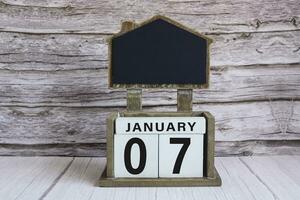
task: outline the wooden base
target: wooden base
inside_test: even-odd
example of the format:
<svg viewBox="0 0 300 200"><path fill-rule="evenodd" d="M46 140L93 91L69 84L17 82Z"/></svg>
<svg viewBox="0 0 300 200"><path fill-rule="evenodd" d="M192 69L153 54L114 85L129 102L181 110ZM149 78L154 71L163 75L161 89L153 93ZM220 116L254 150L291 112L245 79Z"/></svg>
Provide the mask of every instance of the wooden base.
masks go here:
<svg viewBox="0 0 300 200"><path fill-rule="evenodd" d="M101 177L99 181L99 186L102 187L178 187L199 186L221 186L222 182L220 177L216 169L215 170L215 175L217 175L213 178L205 178L207 177L199 178L110 178L106 176L106 168L103 172Z"/></svg>

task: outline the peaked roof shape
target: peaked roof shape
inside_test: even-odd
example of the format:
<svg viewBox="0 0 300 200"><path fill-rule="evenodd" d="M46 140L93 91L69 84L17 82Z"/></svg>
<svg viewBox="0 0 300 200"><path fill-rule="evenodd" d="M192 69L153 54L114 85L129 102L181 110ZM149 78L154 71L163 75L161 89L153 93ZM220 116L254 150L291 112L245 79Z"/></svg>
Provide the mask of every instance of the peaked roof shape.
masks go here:
<svg viewBox="0 0 300 200"><path fill-rule="evenodd" d="M212 41L210 38L184 26L179 23L161 15L157 15L146 21L137 25L133 23L128 25L132 25L129 30L122 30L111 38L109 47L110 47L109 56L110 62L109 73L109 84L111 87L140 88L171 87L172 88L204 88L208 87L209 72L209 45Z"/></svg>
<svg viewBox="0 0 300 200"><path fill-rule="evenodd" d="M111 40L114 38L119 37L129 32L134 31L134 30L144 26L148 24L158 20L162 20L171 24L177 27L193 34L201 38L205 39L210 43L214 42L213 41L211 38L192 29L180 23L165 16L161 15L155 15L149 19L139 24L135 24L135 25L132 30L122 31L122 30L118 33L113 35L110 39Z"/></svg>

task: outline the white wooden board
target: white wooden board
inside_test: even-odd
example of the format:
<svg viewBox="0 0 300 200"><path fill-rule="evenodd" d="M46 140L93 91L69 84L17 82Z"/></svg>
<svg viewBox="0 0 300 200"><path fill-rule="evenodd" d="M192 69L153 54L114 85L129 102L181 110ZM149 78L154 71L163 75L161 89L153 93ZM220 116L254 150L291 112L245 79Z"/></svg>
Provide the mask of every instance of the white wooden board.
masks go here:
<svg viewBox="0 0 300 200"><path fill-rule="evenodd" d="M293 200L300 199L300 188L299 175L293 175L295 174L299 174L299 169L300 165L299 160L299 156L295 157L287 157L289 158L283 157L284 158L278 157L269 157L241 158L241 160L249 169L255 176L257 176L262 183L265 184L269 191L271 191L274 199L284 199ZM293 163L295 165L290 165Z"/></svg>
<svg viewBox="0 0 300 200"><path fill-rule="evenodd" d="M68 168L72 161L71 157L29 157L0 157L0 199L4 199L8 200L13 199L20 199L29 200L38 199L46 194L59 179L63 175L64 171Z"/></svg>
<svg viewBox="0 0 300 200"><path fill-rule="evenodd" d="M105 167L105 159L101 158L91 158L87 157L74 159L65 157L61 158L46 157L42 158L38 157L26 157L22 158L18 157L0 157L0 199L24 199L28 200L43 199L56 200L60 199L73 200L83 200L106 199L122 200L143 199L150 200L154 199L161 200L188 200L192 199L209 200L239 200L243 199L248 200L293 200L298 199L300 192L299 172L300 160L300 156L285 156L267 157L232 157L216 158L216 166L222 178L223 183L221 187L194 187L140 188L101 188L96 185L99 178Z"/></svg>

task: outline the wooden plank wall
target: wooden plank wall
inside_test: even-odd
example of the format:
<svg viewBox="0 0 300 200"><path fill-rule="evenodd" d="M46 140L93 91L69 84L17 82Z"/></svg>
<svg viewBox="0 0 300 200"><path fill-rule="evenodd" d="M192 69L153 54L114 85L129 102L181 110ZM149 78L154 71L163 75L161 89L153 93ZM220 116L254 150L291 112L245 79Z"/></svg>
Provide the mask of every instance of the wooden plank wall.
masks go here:
<svg viewBox="0 0 300 200"><path fill-rule="evenodd" d="M165 15L214 39L211 51L211 88L194 92L194 110L209 110L216 118L216 145L217 155L226 156L230 155L277 154L300 154L300 8L298 0L219 0L215 1L205 0L174 0L170 1L156 0L112 0L108 1L94 0L86 1L78 0L45 1L27 0L0 0L0 155L58 155L101 156L105 155L105 119L111 111L125 110L126 94L124 90L109 90L107 82L107 38L119 31L121 21L130 19L141 22L157 14ZM176 111L176 90L146 90L143 95L143 105L146 110L159 111Z"/></svg>

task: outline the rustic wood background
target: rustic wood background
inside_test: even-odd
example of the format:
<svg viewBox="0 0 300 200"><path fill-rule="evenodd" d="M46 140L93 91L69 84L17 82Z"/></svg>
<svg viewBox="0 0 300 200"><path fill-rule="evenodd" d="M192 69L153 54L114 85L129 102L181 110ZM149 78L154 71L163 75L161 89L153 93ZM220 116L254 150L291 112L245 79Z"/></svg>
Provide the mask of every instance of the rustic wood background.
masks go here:
<svg viewBox="0 0 300 200"><path fill-rule="evenodd" d="M107 38L119 31L122 20L134 20L139 23L157 14L165 15L214 39L211 51L211 84L209 89L194 91L194 110L209 110L216 118L216 145L217 155L288 154L300 154L300 6L298 0L235 0L200 1L194 0L155 1L143 0L111 0L107 1L95 0L86 1L82 0L39 1L35 0L0 0L0 155L60 155L101 156L105 155L105 119L111 111L125 110L126 100L126 92L122 90L109 90L107 82ZM145 90L143 104L145 109L155 111L176 111L176 90Z"/></svg>

